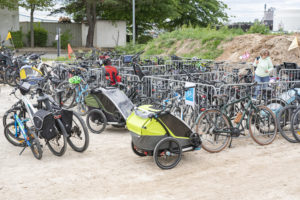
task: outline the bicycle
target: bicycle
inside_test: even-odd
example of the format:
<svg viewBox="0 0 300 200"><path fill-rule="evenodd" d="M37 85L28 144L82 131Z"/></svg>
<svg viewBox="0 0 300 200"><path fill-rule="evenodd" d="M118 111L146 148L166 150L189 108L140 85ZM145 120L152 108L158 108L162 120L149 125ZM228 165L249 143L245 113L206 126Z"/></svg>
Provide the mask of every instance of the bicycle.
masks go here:
<svg viewBox="0 0 300 200"><path fill-rule="evenodd" d="M264 106L258 106L253 103L250 94L248 96L235 100L224 105L219 109L211 109L204 112L200 115L196 121L196 129L201 136L203 142L202 144L204 149L209 152L214 153L222 151L226 147L230 141L229 147L231 147L232 139L234 137L238 137L241 135L245 135L245 130L249 130L250 135L254 141L258 144L263 145L268 145L274 141L277 133L277 127L276 118L274 114L268 107ZM241 109L234 118L227 114L227 109L230 107L234 107L234 105L240 103L241 103ZM228 95L216 95L215 98L220 99L228 98ZM247 125L242 124L245 120ZM240 102L246 102L246 106L242 103ZM252 87L256 84L251 84Z"/></svg>

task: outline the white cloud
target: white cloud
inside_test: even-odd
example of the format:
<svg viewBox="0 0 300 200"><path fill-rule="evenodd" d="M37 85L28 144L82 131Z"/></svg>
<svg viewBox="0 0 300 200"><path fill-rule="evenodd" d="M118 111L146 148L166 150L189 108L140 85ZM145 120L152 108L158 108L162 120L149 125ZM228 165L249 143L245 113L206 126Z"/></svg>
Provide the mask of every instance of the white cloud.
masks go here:
<svg viewBox="0 0 300 200"><path fill-rule="evenodd" d="M234 17L230 17L230 20L230 21L234 22L243 21L254 21L255 18L261 19L263 16L264 6L265 2L267 4L267 8L273 7L276 9L300 9L300 0L263 0L265 1L259 0L221 0L231 9L227 11L229 15L230 16L236 16Z"/></svg>

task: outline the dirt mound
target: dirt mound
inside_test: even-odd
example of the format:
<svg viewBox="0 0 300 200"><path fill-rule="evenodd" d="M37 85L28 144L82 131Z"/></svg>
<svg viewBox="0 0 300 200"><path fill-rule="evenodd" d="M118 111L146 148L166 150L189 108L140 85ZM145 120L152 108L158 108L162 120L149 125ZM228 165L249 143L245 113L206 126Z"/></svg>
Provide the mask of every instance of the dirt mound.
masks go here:
<svg viewBox="0 0 300 200"><path fill-rule="evenodd" d="M299 48L288 51L290 45L295 36L298 36L298 42L300 38L300 34L286 35L270 35L250 34L235 37L233 40L222 44L220 47L224 49L223 54L216 59L219 60L226 60L236 62L242 61L240 59L240 57L247 52L250 54L250 58L246 61L251 62L255 59L255 57L259 56L259 52L263 49L268 49L270 52L272 60L274 65L282 64L284 62L296 62L300 66L300 50Z"/></svg>

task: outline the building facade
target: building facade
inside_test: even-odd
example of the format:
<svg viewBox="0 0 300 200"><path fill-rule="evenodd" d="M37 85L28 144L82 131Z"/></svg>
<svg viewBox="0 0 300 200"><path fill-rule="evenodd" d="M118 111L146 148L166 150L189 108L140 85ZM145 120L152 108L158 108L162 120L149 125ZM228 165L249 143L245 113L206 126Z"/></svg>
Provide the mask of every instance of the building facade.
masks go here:
<svg viewBox="0 0 300 200"><path fill-rule="evenodd" d="M1 41L6 39L6 37L9 31L18 31L20 26L19 25L19 12L20 11L16 10L0 9L0 39Z"/></svg>

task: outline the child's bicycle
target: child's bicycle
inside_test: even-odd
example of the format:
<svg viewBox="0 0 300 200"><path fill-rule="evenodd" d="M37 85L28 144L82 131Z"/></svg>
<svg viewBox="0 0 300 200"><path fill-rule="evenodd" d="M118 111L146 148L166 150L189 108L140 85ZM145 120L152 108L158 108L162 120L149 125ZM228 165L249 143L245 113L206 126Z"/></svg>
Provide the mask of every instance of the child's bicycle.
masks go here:
<svg viewBox="0 0 300 200"><path fill-rule="evenodd" d="M14 116L15 122L11 123L6 126L4 131L5 135L5 136L9 142L16 146L24 147L20 153L20 155L22 154L26 147L30 147L31 150L35 158L40 159L42 158L42 154L43 154L41 145L33 127L28 127L26 123L30 120L28 119L20 119L18 115L16 113ZM15 131L13 134L9 129L13 127Z"/></svg>
<svg viewBox="0 0 300 200"><path fill-rule="evenodd" d="M62 82L57 88L59 90L63 90L61 102L58 103L62 104L64 108L71 108L76 105L77 109L77 112L82 116L86 114L88 110L88 108L85 103L84 99L89 93L89 87L88 83L94 79L94 77L90 77L90 78L86 83L81 77L77 76L73 76L73 77L69 79L69 81Z"/></svg>
<svg viewBox="0 0 300 200"><path fill-rule="evenodd" d="M36 159L41 159L43 154L41 145L34 126L30 127L28 127L27 122L31 120L33 121L33 116L35 112L35 110L32 105L25 96L22 96L22 100L21 100L17 103L22 104L26 107L19 108L24 111L21 112L17 112L20 110L14 108L13 113L14 113L13 117L13 121L7 124L4 129L4 133L6 138L9 142L15 146L24 147L20 153L20 156L26 148L26 147L30 147L31 150ZM30 117L26 119L25 114L27 112L29 116ZM30 88L30 84L28 85L24 85ZM22 88L19 89L22 90Z"/></svg>
<svg viewBox="0 0 300 200"><path fill-rule="evenodd" d="M277 124L276 117L272 111L272 110L265 106L258 106L253 103L250 95L246 96L236 100L229 103L225 104L219 109L213 109L207 110L200 115L196 122L196 129L201 136L203 148L209 152L214 153L222 151L226 147L230 141L229 147L231 146L232 138L234 137L238 137L241 135L245 135L245 130L249 130L250 135L255 142L261 145L267 145L273 142L276 136L277 132ZM232 113L227 111L232 107L237 108L236 104L239 104L240 110L234 112L238 114L233 116ZM228 95L217 95L213 98L221 99L228 98ZM257 85L256 83L248 85L251 86ZM245 120L246 124L243 123Z"/></svg>

